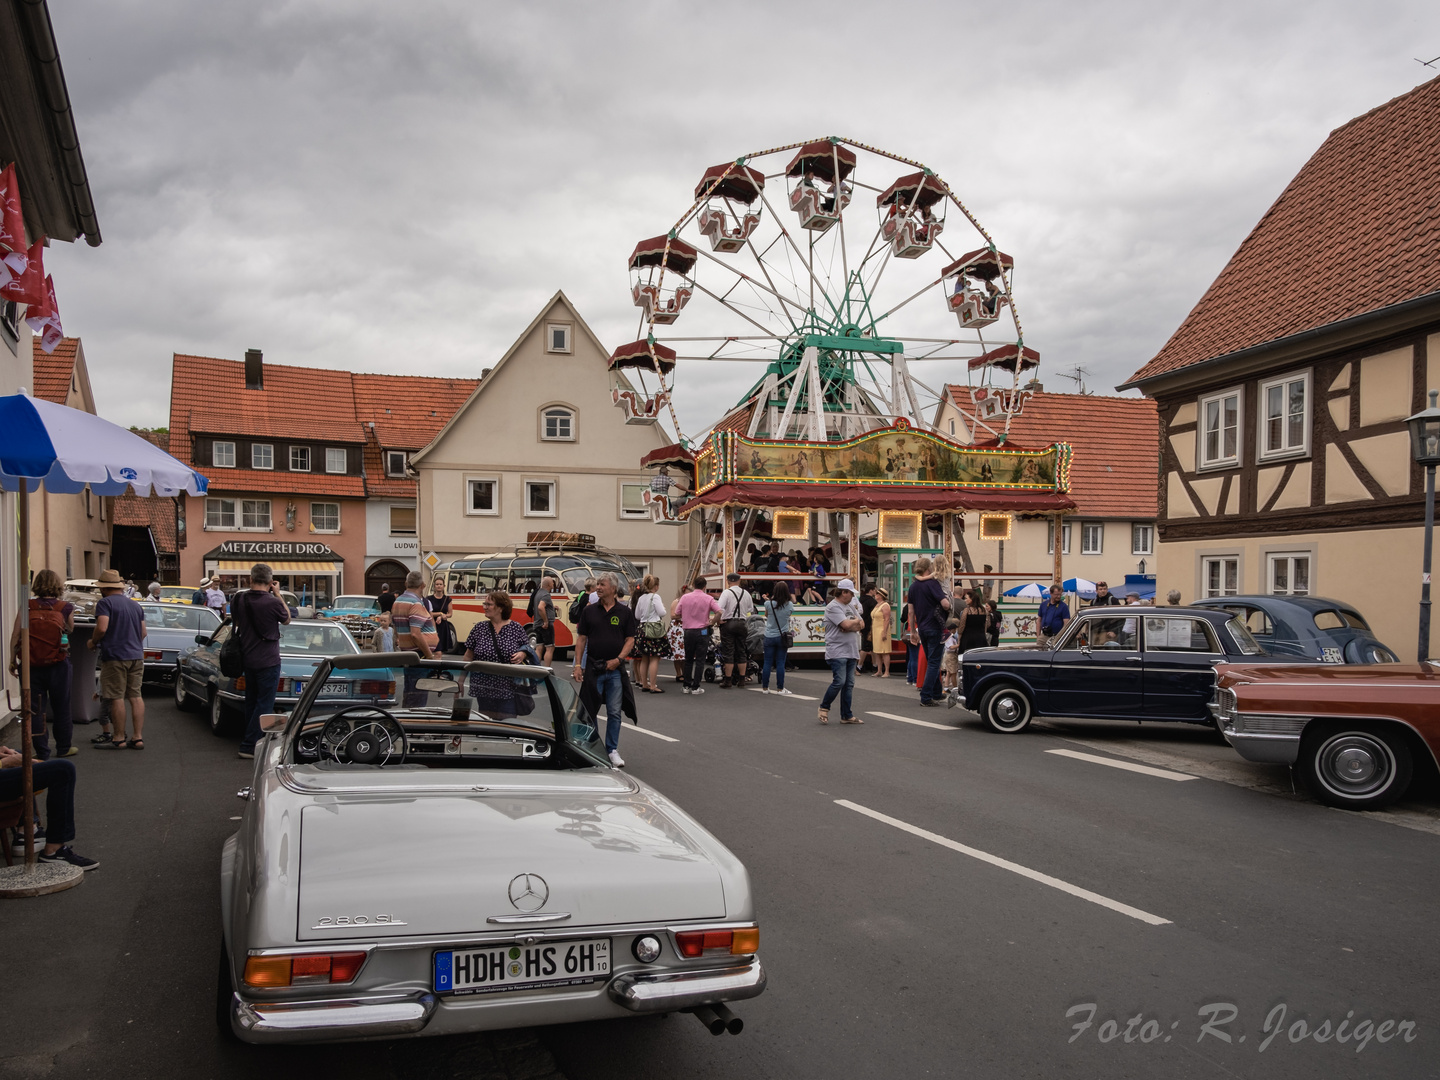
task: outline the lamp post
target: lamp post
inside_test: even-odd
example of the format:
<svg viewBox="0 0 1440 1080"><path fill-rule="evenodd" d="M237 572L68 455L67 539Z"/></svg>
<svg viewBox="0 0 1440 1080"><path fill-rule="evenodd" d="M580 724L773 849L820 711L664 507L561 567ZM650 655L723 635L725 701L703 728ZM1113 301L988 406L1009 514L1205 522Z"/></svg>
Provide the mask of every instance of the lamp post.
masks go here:
<svg viewBox="0 0 1440 1080"><path fill-rule="evenodd" d="M1440 408L1437 403L1440 392L1432 389L1429 393L1429 407L1407 418L1406 422L1410 432L1413 461L1426 468L1426 490L1422 585L1418 642L1418 661L1424 664L1429 658L1430 620L1430 593L1436 468L1440 463Z"/></svg>

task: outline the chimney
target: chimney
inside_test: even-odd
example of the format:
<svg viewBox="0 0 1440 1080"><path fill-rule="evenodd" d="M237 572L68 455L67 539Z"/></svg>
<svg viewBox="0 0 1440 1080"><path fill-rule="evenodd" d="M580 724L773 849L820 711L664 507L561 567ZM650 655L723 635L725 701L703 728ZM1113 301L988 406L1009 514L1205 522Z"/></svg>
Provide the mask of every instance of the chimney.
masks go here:
<svg viewBox="0 0 1440 1080"><path fill-rule="evenodd" d="M245 388L249 390L263 390L263 352L259 349L248 349L245 354Z"/></svg>

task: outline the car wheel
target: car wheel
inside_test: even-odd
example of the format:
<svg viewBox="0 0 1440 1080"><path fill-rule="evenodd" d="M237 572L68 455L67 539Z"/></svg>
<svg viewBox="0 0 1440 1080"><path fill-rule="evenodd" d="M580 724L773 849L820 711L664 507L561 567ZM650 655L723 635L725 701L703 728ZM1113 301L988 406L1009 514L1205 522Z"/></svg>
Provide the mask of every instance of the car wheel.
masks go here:
<svg viewBox="0 0 1440 1080"><path fill-rule="evenodd" d="M185 689L184 680L178 665L175 674L175 684L174 688L175 704L179 710L189 712L195 711L196 706L189 694Z"/></svg>
<svg viewBox="0 0 1440 1080"><path fill-rule="evenodd" d="M220 736L228 734L232 725L232 710L228 708L223 697L216 690L211 693L209 701L210 712L209 717L210 726L213 734Z"/></svg>
<svg viewBox="0 0 1440 1080"><path fill-rule="evenodd" d="M979 713L985 724L997 733L1018 733L1028 727L1033 717L1033 709L1027 696L1019 687L1012 685L1002 685L986 692L982 698Z"/></svg>
<svg viewBox="0 0 1440 1080"><path fill-rule="evenodd" d="M1310 726L1302 740L1299 762L1303 778L1319 800L1329 806L1354 810L1374 809L1390 804L1404 795L1413 773L1412 756L1402 737L1383 728L1351 723L1328 723Z"/></svg>
<svg viewBox="0 0 1440 1080"><path fill-rule="evenodd" d="M231 1019L231 1011L233 996L233 983L229 958L222 935L219 952L219 963L216 984L215 1020L222 1038L234 1041L236 1038Z"/></svg>

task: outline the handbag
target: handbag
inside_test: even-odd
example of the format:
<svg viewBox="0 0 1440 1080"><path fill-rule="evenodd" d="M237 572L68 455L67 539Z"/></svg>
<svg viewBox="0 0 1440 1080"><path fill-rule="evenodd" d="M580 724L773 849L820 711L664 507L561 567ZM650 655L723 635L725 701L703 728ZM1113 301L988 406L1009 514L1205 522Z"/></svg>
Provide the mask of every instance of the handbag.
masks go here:
<svg viewBox="0 0 1440 1080"><path fill-rule="evenodd" d="M534 691L529 686L522 686L519 679L511 679L516 716L530 715L535 709ZM498 644L498 638L493 625L488 619L483 619L491 634L493 651L499 663L511 663L508 659L501 655ZM532 648L527 644L523 649L529 658L535 656Z"/></svg>
<svg viewBox="0 0 1440 1080"><path fill-rule="evenodd" d="M788 629L780 631L780 637L783 649L788 650L794 645L794 632ZM766 601L765 606L767 613L767 617L774 616L775 612L774 601Z"/></svg>
<svg viewBox="0 0 1440 1080"><path fill-rule="evenodd" d="M242 644L240 638L239 617L240 611L248 607L248 603L240 603L237 597L235 616L230 633L220 650L218 661L221 674L227 678L237 678L244 673L244 658Z"/></svg>

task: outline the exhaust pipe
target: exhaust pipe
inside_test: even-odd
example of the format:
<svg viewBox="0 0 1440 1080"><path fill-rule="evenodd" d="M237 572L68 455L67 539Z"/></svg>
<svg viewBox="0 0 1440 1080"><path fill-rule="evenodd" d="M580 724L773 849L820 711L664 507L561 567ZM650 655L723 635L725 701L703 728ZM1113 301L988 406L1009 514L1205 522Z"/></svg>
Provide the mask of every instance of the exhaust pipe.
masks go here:
<svg viewBox="0 0 1440 1080"><path fill-rule="evenodd" d="M689 1010L710 1032L714 1037L725 1033L727 1026L726 1021L720 1018L709 1006L699 1006Z"/></svg>
<svg viewBox="0 0 1440 1080"><path fill-rule="evenodd" d="M739 1035L743 1029L743 1020L735 1015L722 1003L715 1003L708 1008L724 1023L729 1035Z"/></svg>

